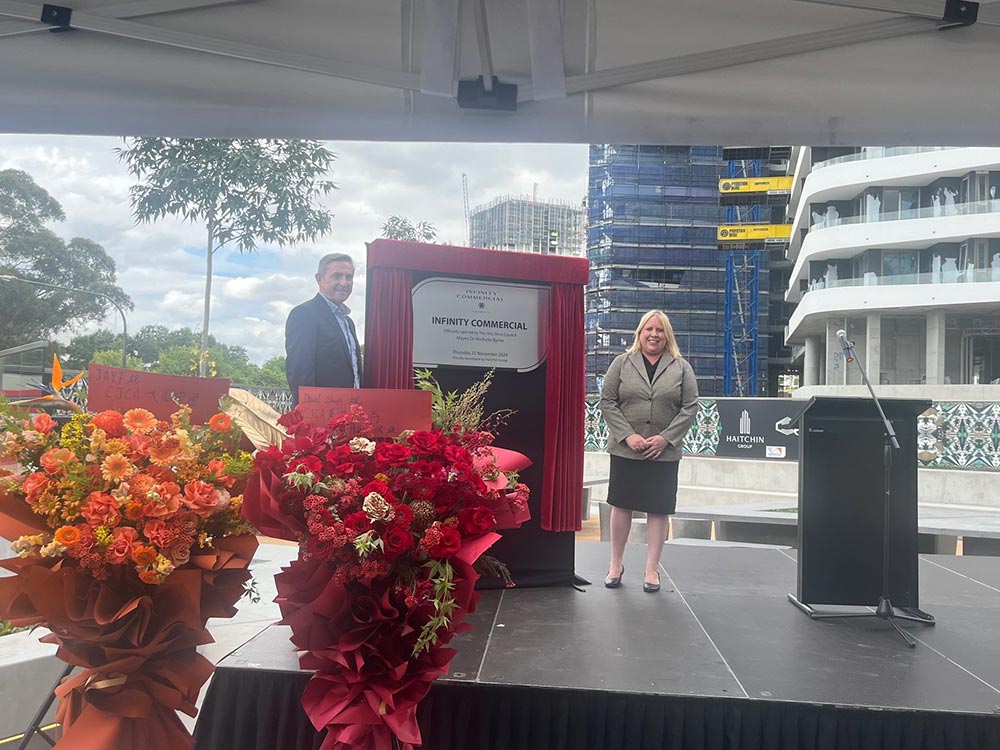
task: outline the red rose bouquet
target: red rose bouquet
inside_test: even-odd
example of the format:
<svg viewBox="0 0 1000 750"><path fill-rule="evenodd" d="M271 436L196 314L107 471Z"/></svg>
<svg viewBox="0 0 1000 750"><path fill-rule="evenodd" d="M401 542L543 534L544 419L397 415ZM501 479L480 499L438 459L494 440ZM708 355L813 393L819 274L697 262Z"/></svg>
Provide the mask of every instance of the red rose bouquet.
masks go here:
<svg viewBox="0 0 1000 750"><path fill-rule="evenodd" d="M204 625L209 617L230 617L249 577L246 570L258 542L241 515L242 489L253 466L250 456L237 450L240 434L226 414L216 414L207 426L192 426L185 406L167 422L142 409L74 415L60 430L46 413L30 415L9 411L0 414L0 455L15 462L22 473L0 479L0 534L12 540L16 557L1 564L17 575L0 579L0 617L22 626L44 625L52 631L42 640L59 644L58 657L84 670L60 687L61 749L104 747L177 749L191 746L191 739L176 713L177 709L193 715L198 692L213 668L195 648L212 640Z"/></svg>
<svg viewBox="0 0 1000 750"><path fill-rule="evenodd" d="M511 527L527 519L527 488L501 467L528 464L524 456L495 454L490 432L439 422L434 430L404 433L393 440L375 440L367 415L356 406L323 429L303 422L296 411L282 419L291 436L281 445L256 454L256 475L248 486L244 511L260 532L300 541L300 558L277 576L278 601L304 668L316 671L303 696L303 705L316 730L328 729L323 750L387 750L392 747L413 748L421 743L415 708L434 680L445 672L455 651L443 647L457 633L467 628L462 621L475 607L476 560L497 540L498 515Z"/></svg>

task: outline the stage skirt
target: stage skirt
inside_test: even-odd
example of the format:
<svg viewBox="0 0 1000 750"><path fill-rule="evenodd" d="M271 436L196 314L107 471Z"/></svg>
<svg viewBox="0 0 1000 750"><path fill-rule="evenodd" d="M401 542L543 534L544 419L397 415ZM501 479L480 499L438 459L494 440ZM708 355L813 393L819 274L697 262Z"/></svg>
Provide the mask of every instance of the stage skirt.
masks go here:
<svg viewBox="0 0 1000 750"><path fill-rule="evenodd" d="M608 502L612 506L659 515L673 514L676 508L679 461L634 460L612 455L610 459L610 470Z"/></svg>

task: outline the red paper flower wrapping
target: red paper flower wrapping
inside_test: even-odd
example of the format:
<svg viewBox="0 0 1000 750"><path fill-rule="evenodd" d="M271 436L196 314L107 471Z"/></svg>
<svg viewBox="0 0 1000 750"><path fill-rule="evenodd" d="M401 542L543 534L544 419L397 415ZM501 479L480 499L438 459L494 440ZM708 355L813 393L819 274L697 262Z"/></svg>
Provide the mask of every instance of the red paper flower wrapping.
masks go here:
<svg viewBox="0 0 1000 750"><path fill-rule="evenodd" d="M284 419L292 437L281 446L258 454L256 476L251 479L244 500L244 515L266 533L300 541L300 557L276 576L278 602L304 669L316 671L303 694L303 708L317 731L327 730L322 750L411 750L422 743L415 710L435 679L445 674L455 651L445 646L454 635L469 628L463 621L477 604L475 561L499 538L494 529L519 525L527 516L527 488L512 481L491 447L488 433L436 430L405 433L395 440L374 441L366 414L356 406L350 413L333 420L327 430L307 425L293 414Z"/></svg>

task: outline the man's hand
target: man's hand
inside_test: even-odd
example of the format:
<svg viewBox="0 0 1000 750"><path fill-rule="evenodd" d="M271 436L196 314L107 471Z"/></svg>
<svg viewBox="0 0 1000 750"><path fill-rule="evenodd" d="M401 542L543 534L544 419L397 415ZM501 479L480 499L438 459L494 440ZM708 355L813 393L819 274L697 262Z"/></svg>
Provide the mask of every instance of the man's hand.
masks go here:
<svg viewBox="0 0 1000 750"><path fill-rule="evenodd" d="M655 435L646 439L646 447L643 453L644 458L649 459L653 459L658 458L669 444L661 435Z"/></svg>

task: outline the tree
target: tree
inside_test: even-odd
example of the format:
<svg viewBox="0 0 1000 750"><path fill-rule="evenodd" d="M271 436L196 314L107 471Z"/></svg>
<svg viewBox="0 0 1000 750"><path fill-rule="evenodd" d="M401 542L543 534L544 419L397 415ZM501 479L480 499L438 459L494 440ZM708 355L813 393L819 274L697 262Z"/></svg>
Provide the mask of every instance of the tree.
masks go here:
<svg viewBox="0 0 1000 750"><path fill-rule="evenodd" d="M111 349L101 350L94 352L88 364L94 364L115 367L122 367L122 354L120 346L116 349ZM128 355L126 361L126 368L132 370L141 370L145 369L143 363L139 358L132 355Z"/></svg>
<svg viewBox="0 0 1000 750"><path fill-rule="evenodd" d="M281 355L270 358L264 362L260 369L261 373L261 380L260 385L282 388L288 388L288 385L285 368L285 356Z"/></svg>
<svg viewBox="0 0 1000 750"><path fill-rule="evenodd" d="M117 351L118 361L113 366L121 367L121 352L122 344L121 335L106 329L101 329L93 333L75 336L70 340L68 344L59 346L59 353L60 359L64 366L71 369L84 369L90 363L95 361L95 353L105 351ZM101 362L100 364L114 364ZM130 345L134 342L130 341Z"/></svg>
<svg viewBox="0 0 1000 750"><path fill-rule="evenodd" d="M18 170L0 170L0 274L10 274L39 282L106 294L125 309L133 309L132 300L116 284L116 264L100 245L88 239L76 237L66 242L45 226L46 222L64 219L61 206L26 173ZM44 288L16 281L0 279L0 308L5 312L0 317L0 349L47 338L60 329L105 317L111 306L108 301L92 295Z"/></svg>
<svg viewBox="0 0 1000 750"><path fill-rule="evenodd" d="M431 242L437 237L437 230L431 223L424 221L415 224L403 217L391 215L382 228L382 237L389 239L417 242Z"/></svg>
<svg viewBox="0 0 1000 750"><path fill-rule="evenodd" d="M252 252L259 243L285 245L314 240L329 231L333 214L319 205L319 199L337 188L333 182L321 179L337 157L314 140L240 140L161 138L127 139L125 148L115 150L132 175L142 182L130 188L132 211L138 223L152 222L169 215L204 224L206 231L206 274L199 374L206 375L211 300L213 255L225 246L234 246L242 252Z"/></svg>

